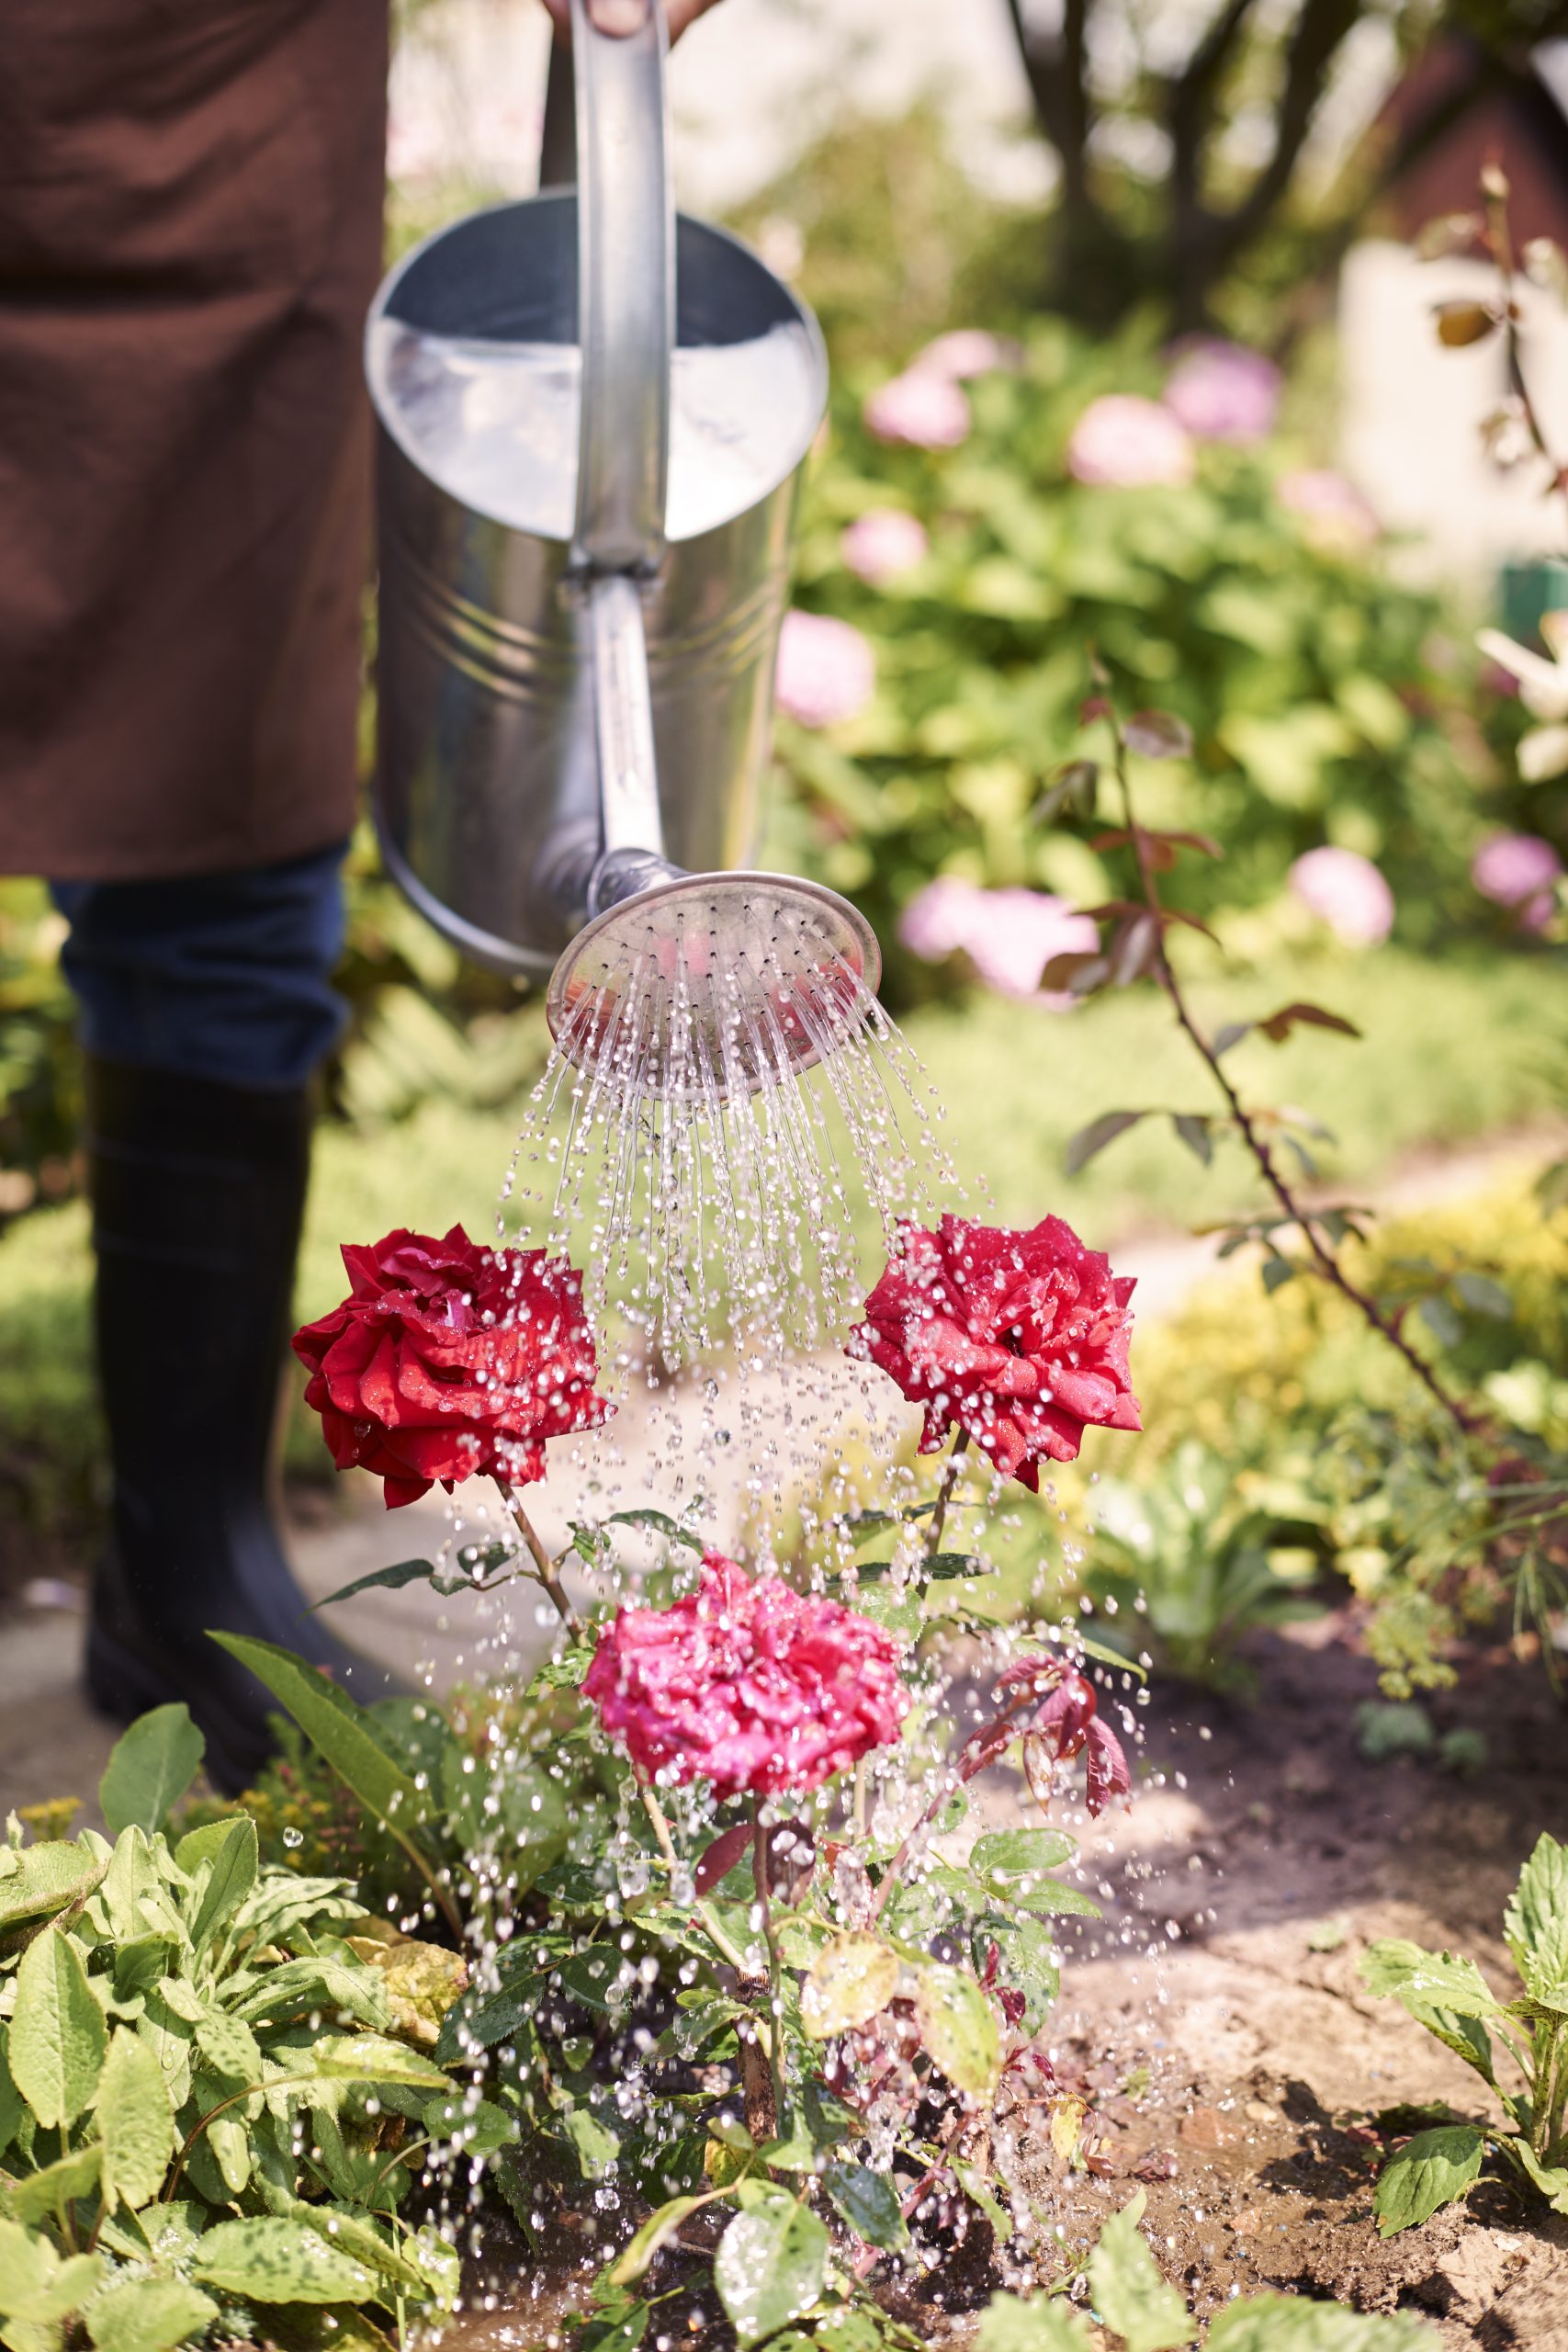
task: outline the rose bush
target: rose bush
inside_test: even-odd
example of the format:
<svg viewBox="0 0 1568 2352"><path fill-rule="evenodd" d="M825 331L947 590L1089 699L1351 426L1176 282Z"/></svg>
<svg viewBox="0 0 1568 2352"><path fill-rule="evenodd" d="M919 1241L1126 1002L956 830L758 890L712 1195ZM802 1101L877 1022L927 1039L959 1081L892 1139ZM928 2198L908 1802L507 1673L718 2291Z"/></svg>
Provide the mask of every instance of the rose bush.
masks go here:
<svg viewBox="0 0 1568 2352"><path fill-rule="evenodd" d="M361 1467L383 1478L389 1509L413 1502L439 1482L447 1487L479 1474L523 1485L544 1476L546 1440L598 1425L613 1408L595 1390L597 1354L582 1306L581 1275L567 1261L536 1250L494 1250L472 1243L460 1225L438 1239L399 1229L372 1246L343 1246L351 1293L334 1310L294 1334L293 1349L312 1374L305 1393L338 1468Z"/></svg>
<svg viewBox="0 0 1568 2352"><path fill-rule="evenodd" d="M648 1778L707 1779L719 1797L814 1790L874 1749L896 1742L910 1697L897 1673L897 1646L887 1633L834 1600L799 1595L774 1576L754 1580L733 1562L711 1552L704 1556L697 1589L668 1609L622 1608L601 1634L583 1688L607 1734L623 1741L637 1768Z"/></svg>
<svg viewBox="0 0 1568 2352"><path fill-rule="evenodd" d="M1028 1231L990 1227L946 1214L935 1231L902 1222L897 1252L865 1302L866 1321L852 1338L851 1351L878 1365L925 1414L919 1450L936 1452L954 1425L981 1447L1002 1473L1037 1492L1039 1462L1075 1460L1088 1425L1137 1431L1141 1425L1129 1372L1131 1278L1114 1276L1106 1255L1087 1249L1065 1220L1050 1216Z"/></svg>

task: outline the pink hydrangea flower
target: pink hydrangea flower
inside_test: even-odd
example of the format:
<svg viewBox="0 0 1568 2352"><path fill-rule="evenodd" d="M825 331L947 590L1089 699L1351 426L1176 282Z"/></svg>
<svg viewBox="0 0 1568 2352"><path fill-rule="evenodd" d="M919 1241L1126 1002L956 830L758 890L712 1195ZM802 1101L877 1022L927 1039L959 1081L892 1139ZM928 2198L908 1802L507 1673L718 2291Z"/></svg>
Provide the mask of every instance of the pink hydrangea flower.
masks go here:
<svg viewBox="0 0 1568 2352"><path fill-rule="evenodd" d="M916 370L931 372L957 382L1016 365L1018 347L1007 344L985 330L955 330L938 336L919 354L913 365Z"/></svg>
<svg viewBox="0 0 1568 2352"><path fill-rule="evenodd" d="M1472 881L1479 893L1496 904L1517 910L1522 927L1539 931L1550 921L1554 906L1554 886L1563 870L1561 857L1551 843L1540 837L1501 831L1489 837L1476 851L1471 865Z"/></svg>
<svg viewBox="0 0 1568 2352"><path fill-rule="evenodd" d="M1365 946L1379 944L1390 935L1396 909L1392 892L1381 871L1367 858L1346 848L1325 844L1300 856L1290 868L1289 884L1292 894L1346 944Z"/></svg>
<svg viewBox="0 0 1568 2352"><path fill-rule="evenodd" d="M855 718L873 698L876 684L874 653L870 642L852 623L792 608L783 618L775 675L775 695L779 708L806 727L822 728Z"/></svg>
<svg viewBox="0 0 1568 2352"><path fill-rule="evenodd" d="M1280 370L1262 355L1224 340L1200 339L1187 345L1178 357L1164 393L1165 404L1186 430L1198 438L1247 446L1266 438L1274 424L1280 388Z"/></svg>
<svg viewBox="0 0 1568 2352"><path fill-rule="evenodd" d="M866 399L862 413L867 429L882 442L942 450L959 446L968 435L972 422L969 402L959 384L951 376L917 365L882 386Z"/></svg>
<svg viewBox="0 0 1568 2352"><path fill-rule="evenodd" d="M847 567L870 584L877 586L920 563L928 551L929 542L925 529L916 517L897 508L880 507L868 510L847 527L840 537L840 555Z"/></svg>
<svg viewBox="0 0 1568 2352"><path fill-rule="evenodd" d="M1281 474L1275 487L1280 504L1299 518L1306 536L1319 545L1335 552L1371 545L1379 537L1379 524L1373 511L1352 481L1331 469L1298 469Z"/></svg>
<svg viewBox="0 0 1568 2352"><path fill-rule="evenodd" d="M1132 488L1180 485L1191 481L1194 468L1193 447L1186 431L1166 407L1138 395L1110 394L1092 401L1077 421L1067 445L1066 464L1075 479L1087 484Z"/></svg>
<svg viewBox="0 0 1568 2352"><path fill-rule="evenodd" d="M679 1782L705 1778L720 1797L817 1789L874 1748L894 1743L911 1701L897 1671L897 1646L886 1632L832 1600L801 1596L774 1576L753 1581L736 1563L712 1552L704 1557L697 1589L668 1609L622 1608L600 1637L583 1688L606 1733L622 1740L638 1770L650 1779L662 1773Z"/></svg>
<svg viewBox="0 0 1568 2352"><path fill-rule="evenodd" d="M1059 898L1025 888L987 889L957 876L944 876L929 883L903 910L897 924L899 940L915 954L933 963L960 951L967 956L982 979L1000 992L1021 998L1035 998L1044 968L1058 955L1094 952L1100 944L1095 923ZM1047 992L1038 1000L1055 1011L1070 1007L1077 1001L1066 992Z"/></svg>

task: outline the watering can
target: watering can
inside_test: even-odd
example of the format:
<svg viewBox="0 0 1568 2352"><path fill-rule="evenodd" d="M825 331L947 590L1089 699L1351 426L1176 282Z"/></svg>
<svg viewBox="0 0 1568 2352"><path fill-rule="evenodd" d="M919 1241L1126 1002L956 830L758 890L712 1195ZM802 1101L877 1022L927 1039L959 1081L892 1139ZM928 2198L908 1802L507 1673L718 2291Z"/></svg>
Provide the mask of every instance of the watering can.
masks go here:
<svg viewBox="0 0 1568 2352"><path fill-rule="evenodd" d="M816 320L746 245L671 207L665 87L667 37L659 0L632 36L600 34L572 0L578 186L476 212L416 246L383 281L368 319L366 365L378 423L379 571L378 825L387 865L418 910L468 956L525 978L547 977L549 1025L571 1059L586 1064L619 1023L639 1053L668 1051L672 1003L706 1035L720 1092L765 1084L782 1061L806 1067L828 1046L850 1001L879 978L876 940L859 912L820 885L751 871L798 473L826 403L826 359ZM546 125L560 112L556 68Z"/></svg>

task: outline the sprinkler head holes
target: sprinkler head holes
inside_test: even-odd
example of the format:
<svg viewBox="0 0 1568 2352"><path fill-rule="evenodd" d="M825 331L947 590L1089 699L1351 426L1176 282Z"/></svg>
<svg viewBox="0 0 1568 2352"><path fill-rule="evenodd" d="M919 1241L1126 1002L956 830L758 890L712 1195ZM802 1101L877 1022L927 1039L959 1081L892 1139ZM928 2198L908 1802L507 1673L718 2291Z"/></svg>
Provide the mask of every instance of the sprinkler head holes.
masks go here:
<svg viewBox="0 0 1568 2352"><path fill-rule="evenodd" d="M590 922L560 956L549 983L546 1014L561 1054L584 1072L620 1091L697 1103L757 1092L804 1071L858 1035L880 976L880 952L869 923L839 895L818 884L758 872L676 875L614 905Z"/></svg>

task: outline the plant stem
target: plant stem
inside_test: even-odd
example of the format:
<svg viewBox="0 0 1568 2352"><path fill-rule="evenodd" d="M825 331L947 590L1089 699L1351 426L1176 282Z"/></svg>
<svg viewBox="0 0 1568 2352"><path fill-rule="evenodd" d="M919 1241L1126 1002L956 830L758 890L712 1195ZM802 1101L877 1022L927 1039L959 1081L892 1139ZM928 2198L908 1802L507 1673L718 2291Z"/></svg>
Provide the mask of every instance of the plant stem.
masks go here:
<svg viewBox="0 0 1568 2352"><path fill-rule="evenodd" d="M946 1468L939 1490L921 1560L921 1567L926 1566L940 1550L948 1510L959 1478L963 1458L970 1444L970 1433L961 1428L955 1434Z"/></svg>
<svg viewBox="0 0 1568 2352"><path fill-rule="evenodd" d="M637 1784L645 1811L651 1825L663 1859L674 1869L678 1862L668 1823L652 1787L639 1772L636 1772Z"/></svg>
<svg viewBox="0 0 1568 2352"><path fill-rule="evenodd" d="M1307 1244L1320 1272L1356 1309L1366 1322L1395 1351L1463 1437L1471 1433L1472 1418L1375 1301L1348 1277L1309 1210L1301 1204L1225 1072L1219 1056L1197 1025L1164 944L1164 911L1145 836L1136 822L1120 718L1107 689L1103 689L1126 826L1134 853L1144 900L1157 928L1153 973L1169 1001L1177 1022L1202 1060L1225 1102L1234 1125L1269 1188Z"/></svg>
<svg viewBox="0 0 1568 2352"><path fill-rule="evenodd" d="M1537 453L1551 469L1551 491L1559 492L1568 504L1568 466L1552 448L1525 373L1517 291L1517 274L1508 214L1507 188L1489 184L1489 175L1483 172L1482 185L1487 228L1486 238L1501 280L1503 332L1506 374Z"/></svg>
<svg viewBox="0 0 1568 2352"><path fill-rule="evenodd" d="M496 1476L494 1482L533 1559L538 1580L554 1604L569 1632L575 1635L581 1633L581 1623L571 1605L559 1578L556 1565L530 1521L516 1492L505 1479Z"/></svg>
<svg viewBox="0 0 1568 2352"><path fill-rule="evenodd" d="M762 1822L760 1799L752 1798L753 1839L753 1877L761 1911L763 1934L769 1956L769 1981L770 2067L775 2132L783 2126L784 2100L781 2002L782 1998L782 1962L773 1919L769 1883L767 1834Z"/></svg>

